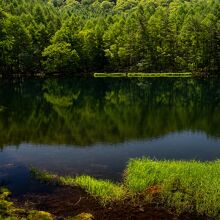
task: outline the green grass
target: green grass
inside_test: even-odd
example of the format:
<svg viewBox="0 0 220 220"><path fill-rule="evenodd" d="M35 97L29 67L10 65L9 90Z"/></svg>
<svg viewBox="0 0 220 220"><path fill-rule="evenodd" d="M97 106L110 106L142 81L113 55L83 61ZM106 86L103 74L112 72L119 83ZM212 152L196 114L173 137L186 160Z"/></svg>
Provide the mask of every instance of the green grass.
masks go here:
<svg viewBox="0 0 220 220"><path fill-rule="evenodd" d="M113 77L117 77L121 78L122 77L126 77L126 73L94 73L94 77L97 78Z"/></svg>
<svg viewBox="0 0 220 220"><path fill-rule="evenodd" d="M220 216L220 160L210 162L188 161L158 161L145 158L140 159L134 159L130 160L124 174L124 180L120 185L104 180L98 180L88 176L70 177L60 177L44 172L36 171L36 178L48 181L56 181L61 185L79 186L87 191L88 193L97 198L104 204L108 202L117 201L122 201L126 198L141 205L153 202L161 205L175 211L179 214L186 212L189 213L196 213L200 215L208 215L219 218Z"/></svg>
<svg viewBox="0 0 220 220"><path fill-rule="evenodd" d="M158 189L159 201L171 208L175 208L179 213L184 212L196 212L200 214L206 214L214 216L219 216L220 208L220 161L208 162L188 161L156 161L148 159L138 159L134 160L131 160L128 165L126 170L125 185L129 190L133 194L143 193L147 189L153 186L157 186Z"/></svg>
<svg viewBox="0 0 220 220"><path fill-rule="evenodd" d="M100 202L104 204L115 201L121 200L125 198L126 194L124 187L118 184L115 184L107 180L98 180L89 176L79 176L75 177L67 176L62 176L60 177L56 175L47 172L43 172L32 168L31 171L34 177L37 179L48 182L57 183L61 185L78 186L85 190L87 192L94 197L98 198Z"/></svg>
<svg viewBox="0 0 220 220"><path fill-rule="evenodd" d="M180 73L175 73L169 72L171 73L96 73L95 72L94 77L98 78L101 77L121 77L136 78L140 78L144 77L149 78L166 77L170 78L171 77L192 77L192 73L188 72Z"/></svg>
<svg viewBox="0 0 220 220"><path fill-rule="evenodd" d="M75 186L79 186L84 189L87 192L93 196L98 198L104 204L109 203L107 202L117 201L121 200L125 198L126 192L124 188L120 185L119 184L115 184L107 180L98 180L89 176L79 176L74 178L72 177L60 177L61 184Z"/></svg>
<svg viewBox="0 0 220 220"><path fill-rule="evenodd" d="M170 77L168 78L173 77L192 77L192 73L188 72L184 73L129 73L128 72L127 77L133 78L131 77L145 77L149 78L164 77Z"/></svg>

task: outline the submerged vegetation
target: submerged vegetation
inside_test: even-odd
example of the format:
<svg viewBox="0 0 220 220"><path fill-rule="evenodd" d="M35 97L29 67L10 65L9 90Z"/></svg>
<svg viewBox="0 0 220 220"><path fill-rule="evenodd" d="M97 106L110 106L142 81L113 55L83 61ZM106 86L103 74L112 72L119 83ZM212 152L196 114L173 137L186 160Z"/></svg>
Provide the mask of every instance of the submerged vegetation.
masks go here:
<svg viewBox="0 0 220 220"><path fill-rule="evenodd" d="M137 203L141 205L147 203L151 203L161 205L171 209L179 214L184 213L196 213L199 215L208 215L219 219L220 207L220 162L219 160L211 162L187 161L158 161L145 158L140 159L131 159L124 174L124 180L120 185L102 180L96 180L93 178L88 176L66 177L60 177L49 173L36 170L32 170L32 172L36 178L45 181L56 182L62 185L79 186L86 190L90 194L98 198L101 203L105 204L111 202L119 202L125 200Z"/></svg>
<svg viewBox="0 0 220 220"><path fill-rule="evenodd" d="M220 69L220 12L220 5L218 0L172 0L166 1L160 0L77 0L0 0L0 74L6 76L10 73L23 73L32 74L41 72L52 73L64 73L112 72L182 72L187 71L211 73L217 73Z"/></svg>

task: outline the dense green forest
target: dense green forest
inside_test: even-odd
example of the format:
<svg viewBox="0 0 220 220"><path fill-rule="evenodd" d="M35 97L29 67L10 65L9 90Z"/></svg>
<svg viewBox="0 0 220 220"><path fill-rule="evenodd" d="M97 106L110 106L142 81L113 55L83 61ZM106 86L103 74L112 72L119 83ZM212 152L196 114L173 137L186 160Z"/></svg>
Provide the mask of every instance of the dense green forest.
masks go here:
<svg viewBox="0 0 220 220"><path fill-rule="evenodd" d="M86 73L96 71L127 71L154 72L175 71L218 72L220 68L220 0L119 0L115 1L107 0L19 0L0 0L0 68L1 74L6 75L10 73L37 73L41 72L52 73L56 72L69 73Z"/></svg>

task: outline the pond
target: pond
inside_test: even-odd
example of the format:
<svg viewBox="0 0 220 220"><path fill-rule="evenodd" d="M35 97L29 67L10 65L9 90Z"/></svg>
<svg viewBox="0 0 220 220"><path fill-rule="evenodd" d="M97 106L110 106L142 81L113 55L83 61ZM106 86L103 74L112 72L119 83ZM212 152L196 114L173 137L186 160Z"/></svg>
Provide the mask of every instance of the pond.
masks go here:
<svg viewBox="0 0 220 220"><path fill-rule="evenodd" d="M29 170L31 166L61 174L70 175L88 174L95 177L120 181L124 170L129 159L139 157L147 157L159 159L212 160L220 158L220 79L171 79L135 79L83 78L71 78L19 80L1 80L0 85L0 183L6 185L16 195L20 195L25 192L36 192L45 190L42 185L30 177Z"/></svg>

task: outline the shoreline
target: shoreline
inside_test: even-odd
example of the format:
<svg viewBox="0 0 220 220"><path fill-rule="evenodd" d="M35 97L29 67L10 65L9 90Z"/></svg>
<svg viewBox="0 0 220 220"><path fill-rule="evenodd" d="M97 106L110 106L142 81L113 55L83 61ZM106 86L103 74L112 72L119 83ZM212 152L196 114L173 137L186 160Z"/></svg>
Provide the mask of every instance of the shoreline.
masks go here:
<svg viewBox="0 0 220 220"><path fill-rule="evenodd" d="M0 216L4 218L13 217L17 220L22 219L32 220L39 219L39 215L46 215L51 216L44 220L70 220L74 219L85 220L84 218L74 218L83 213L88 215L92 218L85 218L89 220L95 219L102 220L136 220L148 219L157 220L199 220L218 219L220 207L219 200L219 174L220 160L209 162L192 161L152 160L145 157L140 159L131 159L125 169L123 181L119 183L114 183L108 180L95 179L89 176L78 176L74 177L68 176L61 176L32 168L30 170L32 177L46 186L49 191L42 193L25 193L18 197L7 197L11 194L6 190L1 189L0 198L0 204L3 204L3 209L0 209ZM28 217L34 213L38 218Z"/></svg>
<svg viewBox="0 0 220 220"><path fill-rule="evenodd" d="M47 73L40 72L38 73L30 74L26 73L12 74L0 74L0 79L31 79L29 78L36 79L61 78L83 77L100 78L219 78L218 74L212 73L210 74L198 72L154 72L150 73L142 72L114 72L116 73L111 72L93 73L95 72L85 73L75 73L71 74L67 73Z"/></svg>
<svg viewBox="0 0 220 220"><path fill-rule="evenodd" d="M185 213L179 216L165 208L161 206L146 204L141 206L135 205L131 205L130 201L126 201L117 203L112 203L104 206L99 203L95 198L91 196L79 187L59 186L52 193L44 194L28 194L19 199L15 198L11 199L13 200L15 205L21 208L26 206L27 209L34 209L44 211L50 213L54 216L54 219L66 219L71 216L75 216L84 213L88 213L92 215L96 220L138 220L144 220L148 219L155 220L206 220L210 218L202 216L197 216L194 214L189 214Z"/></svg>

